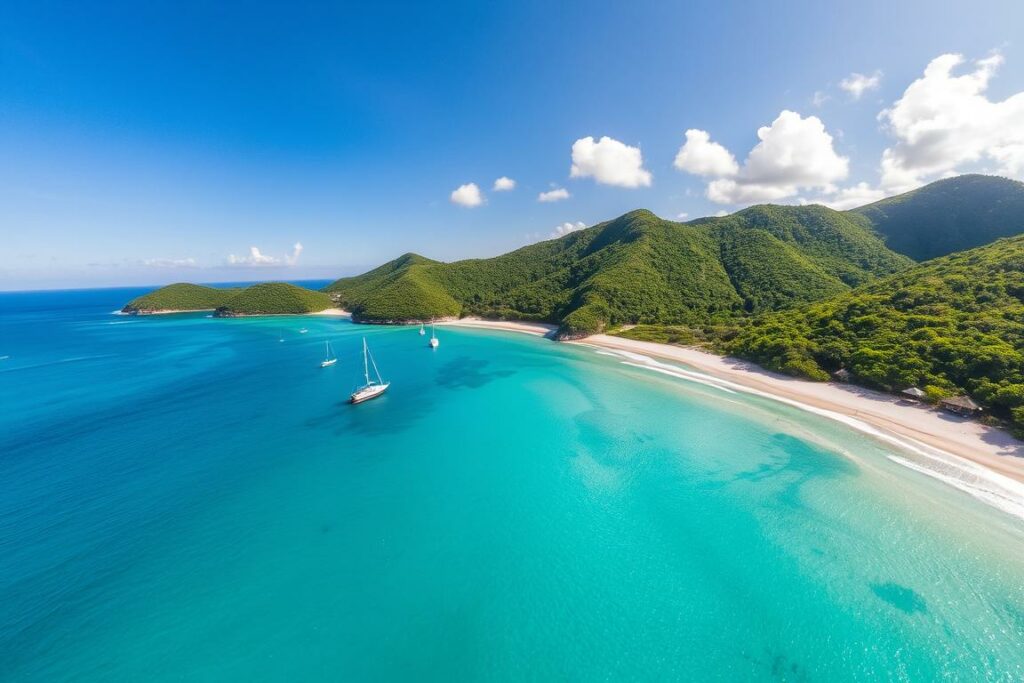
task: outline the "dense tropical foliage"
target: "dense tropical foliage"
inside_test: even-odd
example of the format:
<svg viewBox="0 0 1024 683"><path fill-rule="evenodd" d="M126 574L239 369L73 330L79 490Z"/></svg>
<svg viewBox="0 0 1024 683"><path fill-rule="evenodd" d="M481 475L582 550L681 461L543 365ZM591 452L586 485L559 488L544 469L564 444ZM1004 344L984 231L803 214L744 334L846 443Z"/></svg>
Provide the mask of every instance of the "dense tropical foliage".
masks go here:
<svg viewBox="0 0 1024 683"><path fill-rule="evenodd" d="M231 298L217 311L218 315L298 314L313 313L331 308L333 303L329 296L321 292L311 290L287 283L276 282L255 284L247 287Z"/></svg>
<svg viewBox="0 0 1024 683"><path fill-rule="evenodd" d="M225 305L235 295L241 290L237 288L217 288L187 283L177 283L165 286L130 301L121 311L128 313L143 313L176 310L180 311L197 310L213 310Z"/></svg>
<svg viewBox="0 0 1024 683"><path fill-rule="evenodd" d="M935 182L913 191L852 210L849 214L863 217L886 241L887 246L918 261L922 261L987 244L999 238L1013 236L1024 232L1024 184L1004 178L980 175L964 175Z"/></svg>
<svg viewBox="0 0 1024 683"><path fill-rule="evenodd" d="M813 379L827 379L831 372L844 367L856 383L890 391L918 385L932 398L965 392L997 413L1010 418L1024 430L1024 235L931 261L825 301L757 317L741 328L734 339L720 341L720 348L728 353L749 358L768 368Z"/></svg>
<svg viewBox="0 0 1024 683"><path fill-rule="evenodd" d="M685 224L663 220L643 209L559 239L541 242L495 258L469 260L446 264L409 254L365 274L336 281L325 289L360 321L401 321L465 315L550 321L561 324L563 336L581 336L603 330L610 325L641 323L701 324L817 300L877 276L895 272L910 265L909 260L888 250L864 222L823 207L789 207L761 206L722 218L705 219Z"/></svg>
<svg viewBox="0 0 1024 683"><path fill-rule="evenodd" d="M184 283L179 283L163 287L133 300L124 307L123 312L136 313L199 310L216 310L218 315L296 314L316 312L330 308L333 304L329 296L323 293L285 283L262 283L243 288L216 288Z"/></svg>

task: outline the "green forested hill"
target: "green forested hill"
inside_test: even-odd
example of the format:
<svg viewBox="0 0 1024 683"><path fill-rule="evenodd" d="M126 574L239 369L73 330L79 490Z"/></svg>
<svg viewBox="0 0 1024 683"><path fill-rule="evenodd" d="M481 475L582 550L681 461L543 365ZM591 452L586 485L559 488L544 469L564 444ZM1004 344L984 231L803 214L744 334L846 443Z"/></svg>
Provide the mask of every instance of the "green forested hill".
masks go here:
<svg viewBox="0 0 1024 683"><path fill-rule="evenodd" d="M323 293L285 283L262 283L243 288L229 288L221 289L185 283L178 283L163 287L130 301L122 310L129 313L143 313L169 311L216 310L218 315L293 314L316 312L330 308L333 304L329 296Z"/></svg>
<svg viewBox="0 0 1024 683"><path fill-rule="evenodd" d="M865 217L885 240L888 247L919 261L941 256L987 244L997 239L1024 233L1024 183L995 176L964 175L935 182L913 191L852 210L849 214Z"/></svg>
<svg viewBox="0 0 1024 683"><path fill-rule="evenodd" d="M333 303L328 295L287 283L275 282L251 285L230 298L216 313L221 316L275 314L301 314L318 312L332 307Z"/></svg>
<svg viewBox="0 0 1024 683"><path fill-rule="evenodd" d="M762 315L741 329L737 337L723 345L726 352L754 360L768 368L816 379L826 379L829 372L845 366L855 382L891 391L917 385L936 398L945 394L965 392L998 413L1010 417L1024 431L1024 235L936 259L830 299L791 310Z"/></svg>
<svg viewBox="0 0 1024 683"><path fill-rule="evenodd" d="M121 310L126 313L142 313L175 310L183 311L192 310L213 310L225 305L229 299L239 292L240 288L217 288L187 283L176 283L161 288L132 300Z"/></svg>
<svg viewBox="0 0 1024 683"><path fill-rule="evenodd" d="M704 323L743 314L777 309L839 293L872 277L892 273L910 265L909 260L888 250L863 221L820 206L800 207L759 206L722 218L710 218L686 224L663 220L643 209L559 239L538 243L495 258L469 260L446 264L409 254L365 274L336 281L324 289L363 321L410 320L459 315L545 320L561 324L565 335L583 335L622 323Z"/></svg>

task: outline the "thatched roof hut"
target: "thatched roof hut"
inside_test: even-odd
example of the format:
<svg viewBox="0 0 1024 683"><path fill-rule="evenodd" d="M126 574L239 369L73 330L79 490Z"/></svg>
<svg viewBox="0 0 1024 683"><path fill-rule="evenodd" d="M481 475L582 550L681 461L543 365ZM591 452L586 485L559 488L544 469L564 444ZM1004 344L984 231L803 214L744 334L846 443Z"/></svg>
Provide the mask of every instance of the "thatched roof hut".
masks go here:
<svg viewBox="0 0 1024 683"><path fill-rule="evenodd" d="M945 410L962 415L969 416L982 412L982 407L967 396L959 396L942 399L939 404Z"/></svg>
<svg viewBox="0 0 1024 683"><path fill-rule="evenodd" d="M926 393L918 387L910 387L903 390L901 394L909 398L916 400L921 400L926 397Z"/></svg>

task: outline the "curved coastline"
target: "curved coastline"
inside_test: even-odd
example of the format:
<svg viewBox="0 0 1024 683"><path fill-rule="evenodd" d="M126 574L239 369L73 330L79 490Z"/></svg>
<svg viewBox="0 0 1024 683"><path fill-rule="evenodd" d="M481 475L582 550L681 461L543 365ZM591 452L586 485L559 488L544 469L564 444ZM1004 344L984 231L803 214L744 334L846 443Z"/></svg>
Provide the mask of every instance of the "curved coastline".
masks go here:
<svg viewBox="0 0 1024 683"><path fill-rule="evenodd" d="M844 424L898 450L889 458L899 464L937 479L1013 516L1024 519L1024 444L1004 431L861 387L805 381L767 371L749 362L715 355L698 349L625 339L606 335L594 335L571 343L618 356L625 363L682 379L711 385L728 392L741 392L768 398ZM557 327L542 323L467 319L445 324L449 325L501 330L549 336ZM685 368L663 363L656 359L682 364ZM914 461L900 455L899 451L917 457Z"/></svg>

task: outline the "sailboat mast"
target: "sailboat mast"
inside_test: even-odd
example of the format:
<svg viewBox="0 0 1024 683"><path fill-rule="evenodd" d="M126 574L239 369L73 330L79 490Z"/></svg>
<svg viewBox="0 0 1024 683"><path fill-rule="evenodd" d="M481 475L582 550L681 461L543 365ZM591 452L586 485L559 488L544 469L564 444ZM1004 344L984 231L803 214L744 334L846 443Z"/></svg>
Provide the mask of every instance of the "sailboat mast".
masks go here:
<svg viewBox="0 0 1024 683"><path fill-rule="evenodd" d="M383 380L376 365L375 361L371 353L369 356L370 362L374 368L377 379L378 384L384 384Z"/></svg>
<svg viewBox="0 0 1024 683"><path fill-rule="evenodd" d="M370 382L368 370L368 350L365 338L363 339L364 353L364 373L367 386Z"/></svg>

